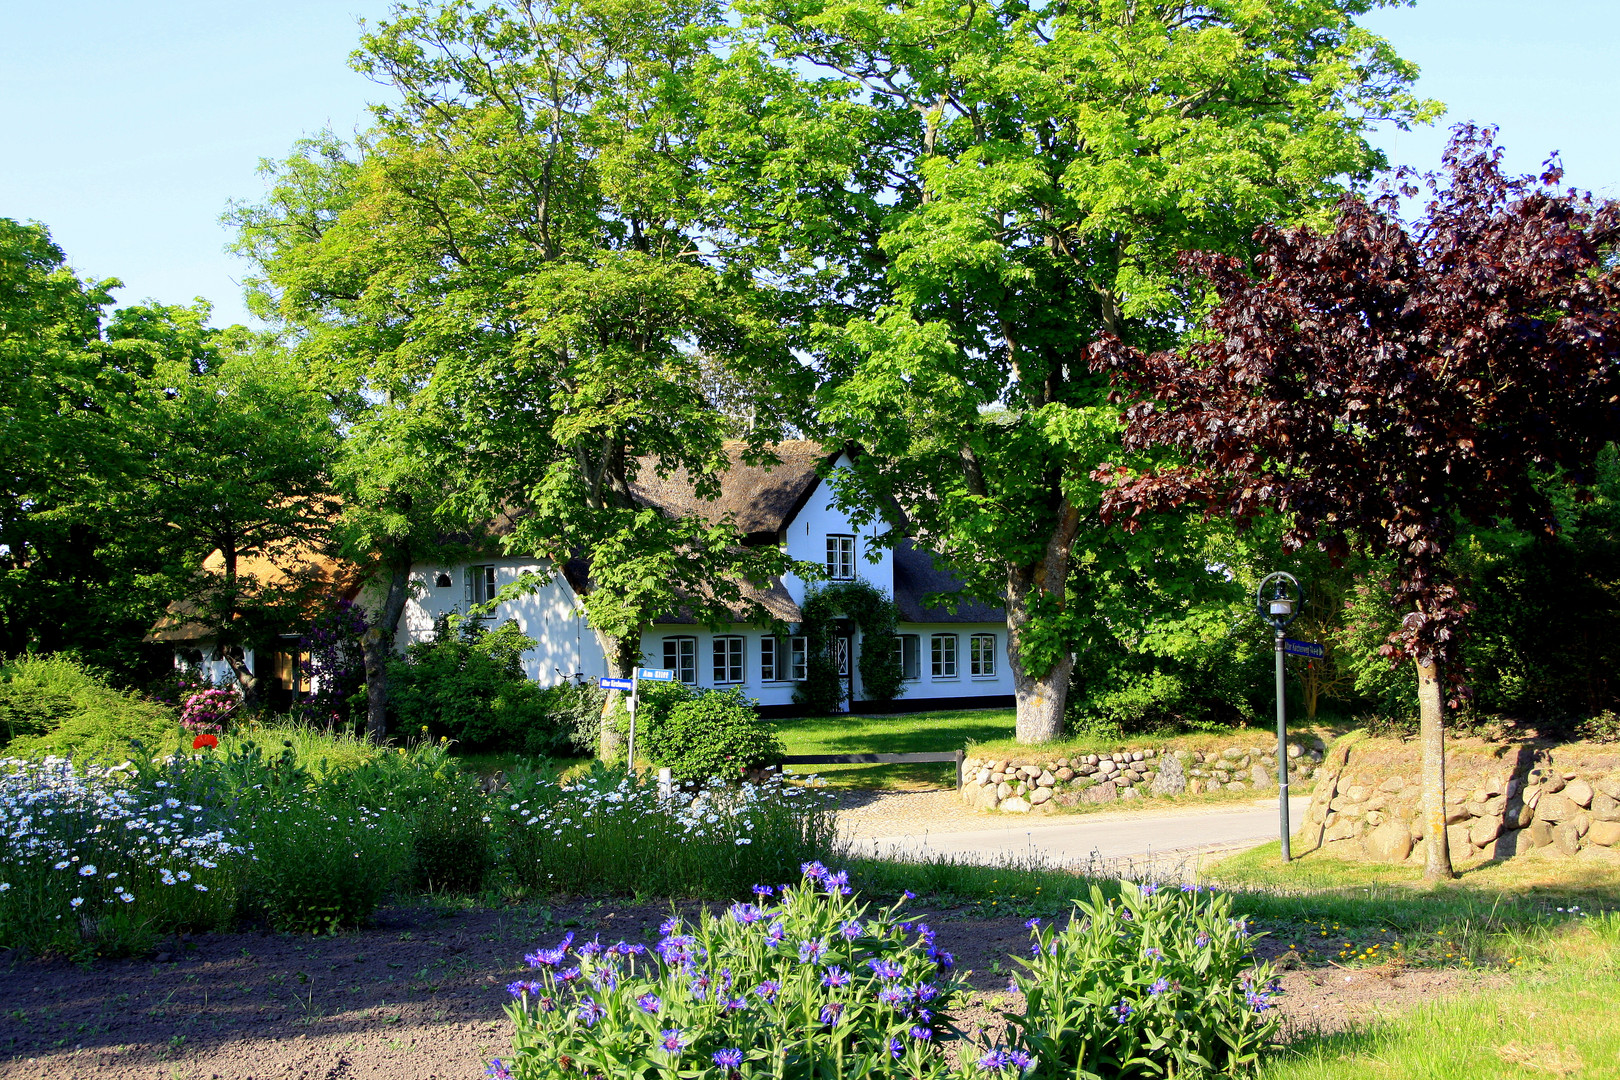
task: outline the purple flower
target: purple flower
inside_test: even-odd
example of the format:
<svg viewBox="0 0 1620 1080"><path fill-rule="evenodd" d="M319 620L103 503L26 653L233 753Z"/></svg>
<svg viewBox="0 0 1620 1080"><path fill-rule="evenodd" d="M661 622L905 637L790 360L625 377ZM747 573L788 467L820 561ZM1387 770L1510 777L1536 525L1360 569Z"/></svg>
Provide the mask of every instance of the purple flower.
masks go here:
<svg viewBox="0 0 1620 1080"><path fill-rule="evenodd" d="M582 999L577 1013L578 1017L587 1027L591 1027L605 1016L606 1009L596 1003L589 996Z"/></svg>
<svg viewBox="0 0 1620 1080"><path fill-rule="evenodd" d="M639 944L631 944L621 940L606 951L610 953L616 953L620 956L628 958L633 955L644 955L647 951L646 946Z"/></svg>
<svg viewBox="0 0 1620 1080"><path fill-rule="evenodd" d="M852 891L848 885L848 874L845 870L827 874L824 882L827 892L831 894L849 895Z"/></svg>
<svg viewBox="0 0 1620 1080"><path fill-rule="evenodd" d="M1008 1056L1004 1050L994 1049L981 1056L978 1062L979 1067L986 1071L998 1071L1008 1065Z"/></svg>
<svg viewBox="0 0 1620 1080"><path fill-rule="evenodd" d="M926 945L933 945L936 937L935 933L927 923L917 923L915 929L921 942Z"/></svg>
<svg viewBox="0 0 1620 1080"><path fill-rule="evenodd" d="M820 1021L825 1024L835 1024L840 1017L845 1007L842 1002L830 1002L822 1007L820 1011Z"/></svg>
<svg viewBox="0 0 1620 1080"><path fill-rule="evenodd" d="M763 898L773 896L775 891L771 886L759 884L752 886L752 892L756 897Z"/></svg>
<svg viewBox="0 0 1620 1080"><path fill-rule="evenodd" d="M854 940L861 936L862 929L857 920L846 920L839 928L839 934L847 940Z"/></svg>
<svg viewBox="0 0 1620 1080"><path fill-rule="evenodd" d="M1201 932L1195 937L1195 945L1200 948L1208 946L1211 940L1208 934Z"/></svg>
<svg viewBox="0 0 1620 1080"><path fill-rule="evenodd" d="M556 967L562 963L575 937L573 932L566 933L558 946L553 949L541 949L523 958L532 967Z"/></svg>
<svg viewBox="0 0 1620 1080"><path fill-rule="evenodd" d="M727 1013L741 1011L747 1009L747 1003L744 997L737 996L726 998L721 998L719 1002L722 1012Z"/></svg>
<svg viewBox="0 0 1620 1080"><path fill-rule="evenodd" d="M520 997L526 994L538 994L543 988L542 984L534 981L520 981L511 982L506 989L512 997Z"/></svg>
<svg viewBox="0 0 1620 1080"><path fill-rule="evenodd" d="M1020 992L1020 988L1018 983L1016 977L1010 977L1007 986L1007 992L1011 994L1016 994Z"/></svg>
<svg viewBox="0 0 1620 1080"><path fill-rule="evenodd" d="M826 972L821 981L823 986L830 987L843 987L849 985L851 978L850 974L837 966L832 966Z"/></svg>
<svg viewBox="0 0 1620 1080"><path fill-rule="evenodd" d="M1156 996L1166 991L1169 987L1169 982L1166 978L1161 977L1152 984L1149 988L1150 995Z"/></svg>
<svg viewBox="0 0 1620 1080"><path fill-rule="evenodd" d="M1162 951L1156 947L1147 947L1144 951L1144 956L1149 959L1157 960L1162 958Z"/></svg>
<svg viewBox="0 0 1620 1080"><path fill-rule="evenodd" d="M807 878L817 881L825 879L830 871L819 861L814 861L801 864L801 872Z"/></svg>
<svg viewBox="0 0 1620 1080"><path fill-rule="evenodd" d="M764 917L762 912L754 903L734 903L728 911L732 919L741 924L747 925L758 921Z"/></svg>
<svg viewBox="0 0 1620 1080"><path fill-rule="evenodd" d="M908 889L902 891L901 900L904 901L915 899L916 895L915 893Z"/></svg>
<svg viewBox="0 0 1620 1080"><path fill-rule="evenodd" d="M766 980L757 985L754 989L754 993L762 999L768 1002L773 1002L781 990L781 985L773 980Z"/></svg>
<svg viewBox="0 0 1620 1080"><path fill-rule="evenodd" d="M678 1029L665 1029L661 1033L660 1047L671 1054L676 1054L686 1045L682 1032Z"/></svg>
<svg viewBox="0 0 1620 1080"><path fill-rule="evenodd" d="M660 924L660 933L667 937L674 934L681 927L681 918L677 915L672 915Z"/></svg>
<svg viewBox="0 0 1620 1080"><path fill-rule="evenodd" d="M881 958L875 958L868 961L868 965L877 977L885 979L897 979L903 976L903 970L900 966L889 960Z"/></svg>
<svg viewBox="0 0 1620 1080"><path fill-rule="evenodd" d="M711 1057L716 1066L727 1069L732 1069L740 1066L743 1060L743 1052L736 1048L726 1048L715 1052Z"/></svg>
<svg viewBox="0 0 1620 1080"><path fill-rule="evenodd" d="M800 963L820 963L827 950L827 944L819 940L807 940L800 943L798 950L798 956Z"/></svg>
<svg viewBox="0 0 1620 1080"><path fill-rule="evenodd" d="M1035 930L1040 926L1042 920L1038 917L1034 917L1025 922L1026 929Z"/></svg>
<svg viewBox="0 0 1620 1080"><path fill-rule="evenodd" d="M896 1060L900 1059L903 1055L904 1049L902 1044L898 1037L891 1037L888 1044L891 1057Z"/></svg>
<svg viewBox="0 0 1620 1080"><path fill-rule="evenodd" d="M765 944L770 948L774 948L782 944L785 940L785 928L782 922L778 920L771 923L767 929Z"/></svg>
<svg viewBox="0 0 1620 1080"><path fill-rule="evenodd" d="M1021 1071L1029 1068L1033 1060L1030 1054L1026 1051L1014 1049L1007 1052L1007 1056L1008 1062L1016 1067Z"/></svg>
<svg viewBox="0 0 1620 1080"><path fill-rule="evenodd" d="M486 1070L486 1076L499 1080L510 1080L511 1074L508 1068L500 1059L497 1058L492 1060Z"/></svg>
<svg viewBox="0 0 1620 1080"><path fill-rule="evenodd" d="M1250 989L1245 992L1245 997L1247 1002L1256 1013L1262 1012L1270 1008L1271 1004L1268 994Z"/></svg>
<svg viewBox="0 0 1620 1080"><path fill-rule="evenodd" d="M598 937L581 945L575 950L578 955L583 957L597 955L602 951L602 946Z"/></svg>
<svg viewBox="0 0 1620 1080"><path fill-rule="evenodd" d="M608 990L615 989L618 983L618 974L613 968L604 966L594 970L590 978L593 985L600 989L604 988Z"/></svg>
<svg viewBox="0 0 1620 1080"><path fill-rule="evenodd" d="M929 959L933 961L940 972L950 972L954 967L954 956L950 952L930 948L927 953Z"/></svg>
<svg viewBox="0 0 1620 1080"><path fill-rule="evenodd" d="M1112 1011L1116 1014L1118 1022L1124 1024L1132 1014L1134 1010L1130 1003L1122 1000Z"/></svg>
<svg viewBox="0 0 1620 1080"><path fill-rule="evenodd" d="M928 1041L932 1039L933 1033L931 1029L924 1026L918 1025L911 1028L909 1033L912 1038L919 1041Z"/></svg>
<svg viewBox="0 0 1620 1080"><path fill-rule="evenodd" d="M1145 883L1140 886L1140 891L1143 896L1152 896L1157 892L1158 886L1154 883Z"/></svg>
<svg viewBox="0 0 1620 1080"><path fill-rule="evenodd" d="M557 979L565 984L572 983L580 977L580 968L576 967L571 967L558 973Z"/></svg>
<svg viewBox="0 0 1620 1080"><path fill-rule="evenodd" d="M662 1000L655 994L648 992L636 998L636 1005L649 1015L655 1015L659 1013L662 1007Z"/></svg>
<svg viewBox="0 0 1620 1080"><path fill-rule="evenodd" d="M892 1006L898 1006L909 1000L909 996L903 988L892 985L886 985L877 993L877 999L884 1004Z"/></svg>
<svg viewBox="0 0 1620 1080"><path fill-rule="evenodd" d="M939 993L938 988L929 983L921 983L916 986L915 991L916 1000L920 1003L925 1003L934 999Z"/></svg>

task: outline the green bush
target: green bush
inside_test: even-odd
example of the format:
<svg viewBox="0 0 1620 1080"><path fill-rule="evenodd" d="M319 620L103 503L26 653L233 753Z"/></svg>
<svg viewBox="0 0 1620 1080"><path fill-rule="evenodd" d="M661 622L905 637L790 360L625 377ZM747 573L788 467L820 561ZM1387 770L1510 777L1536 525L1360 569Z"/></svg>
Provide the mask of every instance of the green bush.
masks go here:
<svg viewBox="0 0 1620 1080"><path fill-rule="evenodd" d="M593 683L578 681L567 681L542 690L542 704L550 729L555 733L550 753L554 756L594 757L600 744L602 716L608 694Z"/></svg>
<svg viewBox="0 0 1620 1080"><path fill-rule="evenodd" d="M9 754L34 758L49 755L123 758L137 741L149 746L175 745L180 737L178 719L171 709L108 685L104 674L67 654L24 655L0 665L0 744Z"/></svg>
<svg viewBox="0 0 1620 1080"><path fill-rule="evenodd" d="M521 656L536 645L510 620L496 629L486 629L479 621L467 619L454 626L442 619L431 639L411 645L405 656L390 663L390 704L396 730L450 737L469 749L549 755L571 745L572 732L561 731L547 708L545 691L524 676Z"/></svg>
<svg viewBox="0 0 1620 1080"><path fill-rule="evenodd" d="M761 720L753 702L739 688L723 690L699 690L670 706L666 719L656 719L641 733L638 720L638 748L648 761L670 768L677 779L687 781L714 778L737 780L749 769L769 764L780 758L784 750L772 727Z"/></svg>
<svg viewBox="0 0 1620 1080"><path fill-rule="evenodd" d="M415 886L428 891L477 892L483 888L494 861L494 849L489 800L473 777L463 775L456 778L417 806L411 820L411 875Z"/></svg>
<svg viewBox="0 0 1620 1080"><path fill-rule="evenodd" d="M307 795L258 814L242 824L242 834L252 846L252 859L246 875L250 904L264 914L274 929L290 932L327 933L365 925L406 868L408 856L408 822L398 814L360 806L331 807Z"/></svg>
<svg viewBox="0 0 1620 1080"><path fill-rule="evenodd" d="M1277 990L1268 965L1254 965L1246 922L1234 915L1229 897L1188 887L1159 887L1122 882L1118 901L1107 900L1095 885L1089 901L1076 901L1074 915L1062 930L1033 923L1032 960L1018 960L1025 970L1013 982L1025 1001L1022 1014L1009 1014L1011 1048L1004 1056L1025 1055L1035 1063L1031 1078L1097 1076L1124 1078L1239 1074L1252 1070L1277 1025L1272 999Z"/></svg>

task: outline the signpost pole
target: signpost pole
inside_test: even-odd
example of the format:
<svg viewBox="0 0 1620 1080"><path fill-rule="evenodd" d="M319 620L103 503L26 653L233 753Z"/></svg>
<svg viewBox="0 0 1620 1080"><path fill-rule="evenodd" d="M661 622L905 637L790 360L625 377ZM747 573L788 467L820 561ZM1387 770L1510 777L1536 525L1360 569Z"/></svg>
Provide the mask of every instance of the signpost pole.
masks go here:
<svg viewBox="0 0 1620 1080"><path fill-rule="evenodd" d="M635 733L639 699L639 678L640 670L638 666L632 670L632 687L630 703L630 719L627 758L627 770L633 771L634 767Z"/></svg>
<svg viewBox="0 0 1620 1080"><path fill-rule="evenodd" d="M1283 863L1291 862L1290 839L1288 760L1287 750L1284 645L1284 630L1280 628L1275 631L1275 669L1277 712L1278 749L1277 756L1281 842L1281 858Z"/></svg>

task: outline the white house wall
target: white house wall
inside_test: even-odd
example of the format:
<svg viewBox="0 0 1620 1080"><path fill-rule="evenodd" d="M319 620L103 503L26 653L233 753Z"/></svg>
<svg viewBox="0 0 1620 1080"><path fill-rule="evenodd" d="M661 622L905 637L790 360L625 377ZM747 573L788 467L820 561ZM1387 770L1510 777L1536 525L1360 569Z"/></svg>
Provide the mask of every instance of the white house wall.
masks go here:
<svg viewBox="0 0 1620 1080"><path fill-rule="evenodd" d="M855 572L857 577L872 582L892 598L894 577L892 550L876 545L874 538L886 530L879 524L867 525L863 533L852 526L847 515L833 507L833 489L828 481L820 481L803 508L785 529L786 552L792 558L820 565L826 562L826 538L830 535L852 535L855 539ZM796 604L802 604L806 589L806 583L796 575L783 575L782 583ZM847 469L851 464L846 456L841 455L835 463L835 469Z"/></svg>

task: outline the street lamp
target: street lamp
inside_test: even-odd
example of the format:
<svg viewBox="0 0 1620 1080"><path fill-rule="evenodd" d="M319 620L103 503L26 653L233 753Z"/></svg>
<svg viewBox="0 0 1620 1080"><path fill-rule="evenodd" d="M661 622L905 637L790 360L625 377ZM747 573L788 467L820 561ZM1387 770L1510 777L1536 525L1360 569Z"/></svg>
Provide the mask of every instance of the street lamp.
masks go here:
<svg viewBox="0 0 1620 1080"><path fill-rule="evenodd" d="M1288 773L1284 663L1285 630L1296 619L1304 603L1302 589L1294 576L1284 572L1275 572L1263 579L1256 592L1256 609L1261 618L1273 628L1275 637L1275 675L1277 707L1279 800L1282 862L1291 861L1288 794L1289 790Z"/></svg>

